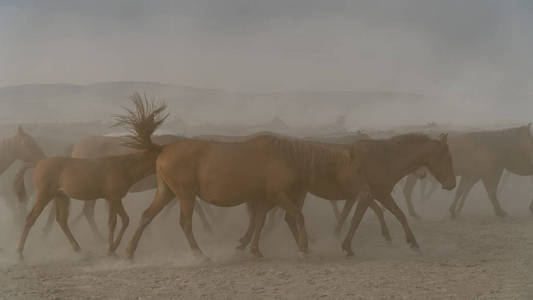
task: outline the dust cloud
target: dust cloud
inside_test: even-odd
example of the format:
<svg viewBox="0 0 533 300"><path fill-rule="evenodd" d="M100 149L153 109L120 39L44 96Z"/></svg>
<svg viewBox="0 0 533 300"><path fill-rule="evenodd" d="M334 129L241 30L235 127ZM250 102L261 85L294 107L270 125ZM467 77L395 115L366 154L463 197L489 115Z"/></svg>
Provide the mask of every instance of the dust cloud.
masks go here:
<svg viewBox="0 0 533 300"><path fill-rule="evenodd" d="M246 1L240 0L198 1L51 1L44 3L33 1L3 1L0 9L0 138L13 135L20 124L35 138L48 156L66 156L74 142L91 135L122 135L125 130L112 127L112 115L122 113L130 95L137 90L168 104L170 116L157 134L174 134L192 137L203 135L247 135L264 130L299 137L340 135L361 130L378 139L408 132L421 132L433 135L522 126L533 120L533 35L533 7L530 1L433 1L411 0L387 1L302 0ZM407 218L422 248L423 255L414 254L406 244L402 227L390 213L384 213L394 241L388 243L381 238L378 219L371 213L366 214L353 242L355 257L347 260L340 246L341 239L334 235L335 217L328 201L309 195L303 210L311 241L309 258L301 260L291 233L282 218L263 233L260 245L266 258L259 260L235 248L248 223L245 207L221 208L206 204L214 233L207 232L195 213L192 227L200 246L213 261L198 265L179 224L179 204L163 211L146 230L133 262L124 260L125 249L144 211L154 198L154 191L130 194L123 201L131 221L115 258L106 256L107 243L94 236L84 218L70 226L83 251L76 254L55 222L48 237L42 233L51 207L47 207L31 231L25 250L25 262L20 262L15 252L24 219L16 215L18 204L11 185L21 162L15 162L0 178L0 296L12 299L49 298L322 298L530 298L533 294L531 279L533 219L528 209L533 193L531 177L512 174L497 192L502 206L510 217L496 218L482 183L474 185L459 219L451 221L447 211L455 193L438 188L430 199L421 199L418 183L412 197L421 219ZM104 237L107 233L107 208L103 200L97 200L96 221ZM392 195L402 210L407 213L401 180ZM81 212L82 201L71 200L70 221ZM31 171L24 180L31 195L32 188ZM346 234L349 221L340 235Z"/></svg>

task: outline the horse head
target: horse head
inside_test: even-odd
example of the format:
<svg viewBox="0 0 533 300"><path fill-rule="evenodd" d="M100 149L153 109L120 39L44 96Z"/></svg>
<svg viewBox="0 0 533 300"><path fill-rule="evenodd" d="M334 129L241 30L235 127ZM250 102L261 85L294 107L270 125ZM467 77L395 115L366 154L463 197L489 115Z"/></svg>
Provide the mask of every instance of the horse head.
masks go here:
<svg viewBox="0 0 533 300"><path fill-rule="evenodd" d="M456 185L456 177L453 168L451 155L448 147L447 138L447 134L441 134L439 140L432 140L431 149L430 155L427 167L431 173L441 184L443 189L452 190Z"/></svg>
<svg viewBox="0 0 533 300"><path fill-rule="evenodd" d="M32 136L25 132L25 130L20 126L18 126L17 133L14 138L15 151L18 159L19 159L25 162L36 162L40 160L46 156L36 141Z"/></svg>

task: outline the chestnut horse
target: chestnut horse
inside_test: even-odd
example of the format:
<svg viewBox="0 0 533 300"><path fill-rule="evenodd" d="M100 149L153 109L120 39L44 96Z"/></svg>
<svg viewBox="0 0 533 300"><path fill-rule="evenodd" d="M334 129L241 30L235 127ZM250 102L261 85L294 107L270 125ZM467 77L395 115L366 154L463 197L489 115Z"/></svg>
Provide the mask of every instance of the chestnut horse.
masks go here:
<svg viewBox="0 0 533 300"><path fill-rule="evenodd" d="M75 158L95 158L107 156L128 154L137 151L123 145L130 139L125 136L91 136L75 142L72 148L71 156ZM77 223L84 215L88 222L92 231L98 238L103 239L96 224L94 215L96 200L94 201L85 201L82 210L74 219L72 224ZM150 175L137 182L130 188L129 193L142 192L156 188L156 180L155 175ZM153 135L152 140L159 145L165 145L182 139L183 137L175 135ZM213 232L201 205L197 205L195 208L202 222L204 227L207 232ZM55 209L50 209L49 215L45 229L45 233L49 232L55 218Z"/></svg>
<svg viewBox="0 0 533 300"><path fill-rule="evenodd" d="M397 218L402 225L406 236L406 240L412 249L419 251L419 246L403 212L397 205L391 195L394 185L403 177L422 167L426 167L429 171L441 184L443 189L452 190L456 184L452 160L447 141L447 135L441 135L440 140L431 138L427 136L418 134L406 134L382 140L363 140L353 143L351 156L357 157L360 162L371 192L371 198L360 198L357 204L350 228L342 245L348 256L354 255L351 247L352 239L359 224L373 197L378 201ZM343 224L350 210L349 206L345 205L339 223L339 227Z"/></svg>
<svg viewBox="0 0 533 300"><path fill-rule="evenodd" d="M86 159L66 157L49 157L38 162L34 171L35 205L26 218L26 224L19 243L18 252L21 258L23 252L25 241L31 228L45 207L51 200L55 198L57 215L56 220L69 240L74 250L79 253L80 249L68 226L69 198L79 199L85 201L93 201L100 198L107 199L109 206L109 218L108 253L112 255L118 246L129 223L129 218L122 204L122 199L133 184L154 172L155 160L161 149L159 145L153 143L150 136L162 123L168 115L163 115L166 105L156 106L148 101L146 96L143 98L136 92L131 99L137 111L127 109L128 114L124 116L116 116L118 125L128 125L134 133L132 140L127 145L143 151L120 155L91 159ZM122 221L122 226L115 240L114 231L118 214Z"/></svg>
<svg viewBox="0 0 533 300"><path fill-rule="evenodd" d="M449 138L449 144L456 175L461 177L454 199L449 209L452 219L462 209L467 196L474 184L481 180L494 210L495 215L502 217L507 214L501 207L498 200L497 189L504 169L511 173L523 176L533 175L533 141L531 124L524 126L500 130L472 132ZM409 183L414 185L416 181Z"/></svg>
<svg viewBox="0 0 533 300"><path fill-rule="evenodd" d="M297 205L306 195L310 178L330 165L346 165L346 179L355 190L365 190L366 184L359 171L359 161L350 156L348 152L296 139L290 139L267 135L260 135L245 141L229 143L200 140L183 140L164 147L156 162L156 171L158 182L157 194L150 207L144 211L139 225L127 248L127 257L132 258L143 231L160 211L176 195L180 201L180 224L187 238L193 254L198 258L206 258L196 242L192 229L192 212L196 196L212 204L219 206L233 206L252 201L260 213L256 215L254 234L251 249L253 256L262 256L258 245L262 228L264 224L267 211L278 204L294 219L300 253L305 254L308 249L307 235L304 224L304 216Z"/></svg>

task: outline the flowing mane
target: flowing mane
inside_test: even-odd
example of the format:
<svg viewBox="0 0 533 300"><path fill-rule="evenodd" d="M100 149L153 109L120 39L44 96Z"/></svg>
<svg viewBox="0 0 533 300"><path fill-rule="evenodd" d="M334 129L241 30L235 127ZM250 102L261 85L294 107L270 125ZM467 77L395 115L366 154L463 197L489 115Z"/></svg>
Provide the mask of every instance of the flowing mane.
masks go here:
<svg viewBox="0 0 533 300"><path fill-rule="evenodd" d="M295 166L303 171L315 173L317 170L326 169L333 166L338 166L343 164L347 164L350 160L350 156L348 151L339 147L328 146L328 145L322 143L302 140L293 138L269 135L264 135L257 137L264 140L265 140L268 147L283 157L286 161L295 165Z"/></svg>

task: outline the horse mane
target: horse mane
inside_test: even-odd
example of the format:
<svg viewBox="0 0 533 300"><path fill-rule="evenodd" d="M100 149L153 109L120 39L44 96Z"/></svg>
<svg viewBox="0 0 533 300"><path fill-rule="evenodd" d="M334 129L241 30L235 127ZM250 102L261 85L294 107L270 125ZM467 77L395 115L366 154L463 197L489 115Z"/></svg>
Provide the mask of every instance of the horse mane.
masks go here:
<svg viewBox="0 0 533 300"><path fill-rule="evenodd" d="M288 162L292 164L302 171L305 171L313 173L326 168L346 164L350 161L350 153L344 148L332 146L322 143L275 135L264 135L256 137L265 140L268 147L277 153Z"/></svg>
<svg viewBox="0 0 533 300"><path fill-rule="evenodd" d="M148 99L145 93L141 96L137 91L130 98L135 108L135 110L124 107L126 111L126 115L114 115L116 122L112 127L121 126L126 127L131 134L128 136L132 141L122 143L126 146L138 150L149 150L158 151L162 150L161 146L154 143L151 138L152 135L159 126L164 122L168 115L163 113L167 106L164 103L157 105L153 99Z"/></svg>

